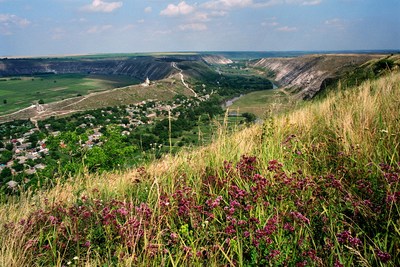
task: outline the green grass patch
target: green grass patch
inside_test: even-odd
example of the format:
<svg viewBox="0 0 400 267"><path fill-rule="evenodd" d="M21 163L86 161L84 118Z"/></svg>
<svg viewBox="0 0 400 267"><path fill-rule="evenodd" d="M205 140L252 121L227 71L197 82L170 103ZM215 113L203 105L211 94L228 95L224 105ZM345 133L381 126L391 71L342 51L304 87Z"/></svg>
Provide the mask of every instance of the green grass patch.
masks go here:
<svg viewBox="0 0 400 267"><path fill-rule="evenodd" d="M260 91L252 92L243 96L237 100L229 107L228 107L230 111L237 111L240 113L249 112L254 114L261 118L264 117L266 112L281 112L287 110L291 105L290 96L286 94L283 90L264 90Z"/></svg>
<svg viewBox="0 0 400 267"><path fill-rule="evenodd" d="M57 101L81 95L85 95L92 92L101 91L133 84L139 84L138 80L130 77L120 76L92 75L74 74L52 74L48 75L43 75L28 77L29 76L8 78L0 84L0 114L6 114L27 107L40 100L46 103Z"/></svg>

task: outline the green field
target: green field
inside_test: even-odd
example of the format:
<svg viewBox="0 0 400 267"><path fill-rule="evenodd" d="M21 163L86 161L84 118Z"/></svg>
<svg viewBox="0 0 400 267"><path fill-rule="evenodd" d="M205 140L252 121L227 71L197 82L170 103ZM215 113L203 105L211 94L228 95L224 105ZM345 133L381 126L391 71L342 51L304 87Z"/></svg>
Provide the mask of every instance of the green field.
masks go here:
<svg viewBox="0 0 400 267"><path fill-rule="evenodd" d="M42 99L44 103L57 101L81 95L85 95L91 92L103 91L110 89L140 83L137 79L131 77L121 76L90 75L74 74L51 74L46 75L5 78L0 79L0 114L4 114L16 111L29 106Z"/></svg>
<svg viewBox="0 0 400 267"><path fill-rule="evenodd" d="M238 113L242 113L247 112L254 113L257 117L262 118L266 116L266 112L271 113L275 113L284 111L290 108L293 104L291 100L290 101L290 96L285 93L282 89L274 89L272 90L264 90L260 91L252 92L243 96L239 99L233 103L234 104L227 108L231 111L238 111Z"/></svg>
<svg viewBox="0 0 400 267"><path fill-rule="evenodd" d="M141 57L148 56L153 57L174 56L180 56L197 55L200 53L198 52L150 52L146 53L116 53L94 54L85 55L67 56L63 56L59 58L68 58L80 60L81 59L101 59L120 58Z"/></svg>

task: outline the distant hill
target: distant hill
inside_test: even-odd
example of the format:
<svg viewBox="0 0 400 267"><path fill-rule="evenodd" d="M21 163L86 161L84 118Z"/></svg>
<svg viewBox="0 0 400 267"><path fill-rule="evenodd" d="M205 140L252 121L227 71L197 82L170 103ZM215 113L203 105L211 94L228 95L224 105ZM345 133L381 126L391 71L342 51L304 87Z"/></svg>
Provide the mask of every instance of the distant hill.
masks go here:
<svg viewBox="0 0 400 267"><path fill-rule="evenodd" d="M210 75L217 75L210 65L228 64L233 62L231 60L219 55L214 55L190 53L164 54L141 55L129 54L113 54L78 56L46 58L24 58L0 59L0 77L3 82L1 90L5 90L2 101L7 101L8 105L3 104L3 110L0 110L0 122L16 119L23 119L35 117L45 118L52 115L69 114L77 111L103 107L135 103L148 99L170 99L177 94L191 95L194 93L175 81L174 77L182 71L173 64L177 64L185 69L185 75L203 78ZM23 90L10 89L7 85L7 81L15 79L32 80L38 76L41 81L50 79L52 84L49 88L40 87L27 83L20 86ZM110 87L114 89L116 87L93 84L91 90L83 90L88 81L87 76L94 77L102 77L104 83L113 83L116 79L125 88L109 91ZM144 89L140 86L125 86L137 84L134 80L143 81L148 78L152 81L160 81ZM76 85L71 89L63 82L62 77L78 75L74 81ZM44 107L46 111L38 112L34 102L44 98L46 103ZM126 83L127 77L132 83ZM49 98L50 93L55 96ZM14 112L13 114L4 115L4 114Z"/></svg>
<svg viewBox="0 0 400 267"><path fill-rule="evenodd" d="M265 58L280 58L295 57L299 57L307 55L324 54L324 55L337 54L349 55L354 54L370 55L373 54L399 54L400 52L399 50L344 50L340 51L220 51L210 52L212 51L204 52L199 52L199 54L219 55L223 56L232 60L251 60Z"/></svg>
<svg viewBox="0 0 400 267"><path fill-rule="evenodd" d="M209 64L222 64L231 63L231 60L225 58L219 55L197 55L193 54L184 55L137 56L129 56L125 57L121 56L87 57L53 58L27 58L5 59L0 59L0 77L23 75L48 74L48 73L65 74L90 74L113 75L124 75L133 77L142 80L148 78L152 80L159 80L167 77L176 72L176 69L172 67L171 62L192 61L200 61Z"/></svg>

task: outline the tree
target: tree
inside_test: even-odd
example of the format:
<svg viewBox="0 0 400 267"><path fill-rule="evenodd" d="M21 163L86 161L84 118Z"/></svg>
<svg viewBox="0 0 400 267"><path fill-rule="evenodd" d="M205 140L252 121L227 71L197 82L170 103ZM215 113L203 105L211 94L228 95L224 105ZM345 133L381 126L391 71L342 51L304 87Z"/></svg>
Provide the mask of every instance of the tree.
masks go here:
<svg viewBox="0 0 400 267"><path fill-rule="evenodd" d="M5 148L10 151L12 151L14 147L14 145L10 142L6 144Z"/></svg>
<svg viewBox="0 0 400 267"><path fill-rule="evenodd" d="M85 156L84 164L88 169L90 171L95 171L98 169L106 169L104 168L107 162L108 158L106 154L102 148L96 146L89 150Z"/></svg>
<svg viewBox="0 0 400 267"><path fill-rule="evenodd" d="M255 121L257 118L255 114L247 112L243 113L242 116L246 119L244 120L248 123L251 123Z"/></svg>
<svg viewBox="0 0 400 267"><path fill-rule="evenodd" d="M40 105L44 104L44 100L42 99L41 98L38 102L38 104L42 104Z"/></svg>
<svg viewBox="0 0 400 267"><path fill-rule="evenodd" d="M39 137L37 133L36 132L32 134L31 134L28 139L28 141L32 143L32 144L36 143L35 144L39 141Z"/></svg>
<svg viewBox="0 0 400 267"><path fill-rule="evenodd" d="M0 155L0 164L5 164L12 159L13 153L11 151L7 150L3 151L2 151Z"/></svg>
<svg viewBox="0 0 400 267"><path fill-rule="evenodd" d="M4 99L3 102L5 104L7 104L7 99Z"/></svg>
<svg viewBox="0 0 400 267"><path fill-rule="evenodd" d="M124 118L120 121L124 124L129 124L129 122L130 122L128 118Z"/></svg>
<svg viewBox="0 0 400 267"><path fill-rule="evenodd" d="M14 160L13 164L13 168L16 172L20 172L24 170L24 165L19 163L18 160Z"/></svg>
<svg viewBox="0 0 400 267"><path fill-rule="evenodd" d="M107 132L100 138L104 143L102 148L106 154L108 158L106 163L109 170L110 169L117 168L124 165L127 161L134 154L137 149L135 145L129 145L126 141L129 139L125 136L122 136L118 128L114 127L107 127Z"/></svg>
<svg viewBox="0 0 400 267"><path fill-rule="evenodd" d="M144 150L146 150L150 149L152 144L157 143L159 142L158 138L156 135L149 133L147 134L137 134L136 139L139 143L138 145Z"/></svg>
<svg viewBox="0 0 400 267"><path fill-rule="evenodd" d="M12 176L12 172L10 168L7 167L3 169L0 174L0 181L4 182L3 183L7 182L8 179L6 179Z"/></svg>

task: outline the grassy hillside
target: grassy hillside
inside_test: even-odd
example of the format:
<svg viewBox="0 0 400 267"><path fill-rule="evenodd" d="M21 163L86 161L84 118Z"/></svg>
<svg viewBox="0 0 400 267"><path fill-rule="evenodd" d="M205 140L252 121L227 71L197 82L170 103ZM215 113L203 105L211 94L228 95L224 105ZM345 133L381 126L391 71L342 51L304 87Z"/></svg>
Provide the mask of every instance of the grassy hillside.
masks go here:
<svg viewBox="0 0 400 267"><path fill-rule="evenodd" d="M60 183L50 190L33 195L28 192L17 198L4 200L0 208L0 266L282 266L400 266L400 260L400 192L399 185L400 165L399 161L400 75L396 73L363 84L356 88L335 94L329 94L325 99L306 104L292 113L266 119L262 125L256 125L229 136L222 124L217 139L210 145L198 150L167 157L136 170L98 175L81 174L70 182Z"/></svg>
<svg viewBox="0 0 400 267"><path fill-rule="evenodd" d="M46 103L87 94L96 91L102 91L110 89L140 83L137 79L121 76L109 76L73 74L62 74L58 75L46 75L28 77L0 78L0 114L9 113L29 106L36 101L42 100Z"/></svg>
<svg viewBox="0 0 400 267"><path fill-rule="evenodd" d="M360 84L366 80L370 80L375 79L379 77L384 76L389 72L395 70L397 71L400 67L400 55L391 55L371 60L355 68L344 68L336 73L337 77L332 78L328 78L324 80L321 86L321 90L318 95L319 97L323 97L329 92L333 90L351 88Z"/></svg>
<svg viewBox="0 0 400 267"><path fill-rule="evenodd" d="M48 94L47 98L42 97L45 103L43 112L38 113L36 107L31 108L27 108L11 114L0 115L0 123L13 120L30 118L43 119L56 115L57 116L69 114L81 111L112 106L128 105L149 99L170 100L177 94L191 95L193 93L184 87L177 78L172 77L161 81L153 82L149 87L144 87L140 85L132 85L114 89L104 90L106 85L106 80L103 85L96 88L98 89L103 88L103 90L93 90L93 92L86 90L85 86L95 85L96 83L85 82L86 79L76 80L75 83L79 83L79 89L82 93L85 90L88 94L71 95L70 89L74 87L74 83L72 83L67 87L60 87L58 91L53 88L48 88L49 91L55 90L56 95L59 99L66 98L65 100L47 103L51 99L48 97L54 95L45 90L38 95ZM135 80L128 77L116 76L110 78L123 80L130 79L133 84ZM32 98L28 98L24 100L27 105ZM22 97L14 91L13 96L18 95L18 98ZM21 108L23 106L16 106ZM11 105L13 107L16 105Z"/></svg>

